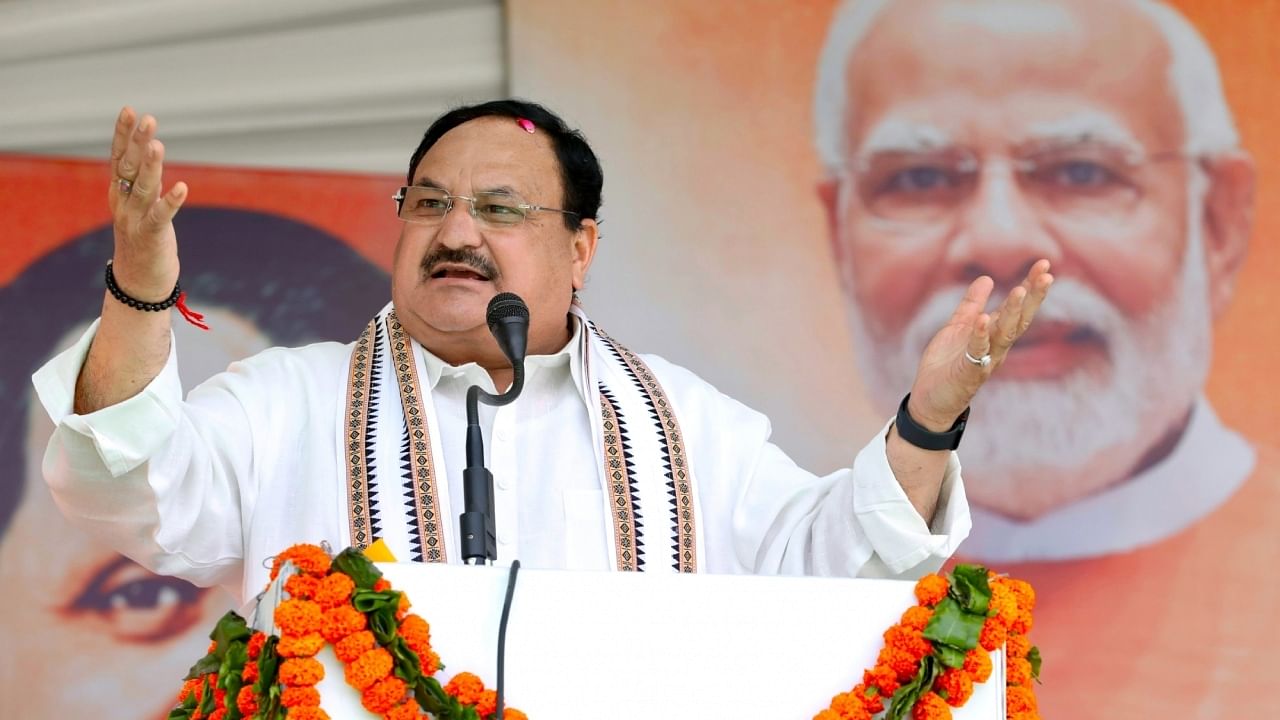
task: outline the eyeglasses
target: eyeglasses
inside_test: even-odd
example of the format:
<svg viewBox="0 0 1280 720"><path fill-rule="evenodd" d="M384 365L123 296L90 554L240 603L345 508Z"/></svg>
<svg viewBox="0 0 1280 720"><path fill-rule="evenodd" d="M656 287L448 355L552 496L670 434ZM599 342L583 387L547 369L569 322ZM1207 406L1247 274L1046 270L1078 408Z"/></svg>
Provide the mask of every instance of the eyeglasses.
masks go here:
<svg viewBox="0 0 1280 720"><path fill-rule="evenodd" d="M1005 161L1024 196L1041 211L1059 219L1083 222L1124 220L1137 205L1153 182L1147 167L1153 163L1185 158L1185 154L1174 152L1144 155L1127 148L1094 141L1043 147L1016 153ZM958 147L914 152L888 151L862 157L851 165L852 187L863 206L876 218L918 227L951 219L973 195L980 184L984 163L992 168L998 163L985 161L969 148Z"/></svg>
<svg viewBox="0 0 1280 720"><path fill-rule="evenodd" d="M496 227L512 227L522 224L531 213L540 211L555 212L566 215L579 216L574 212L525 203L517 196L504 192L479 192L473 197L451 194L441 189L423 186L408 186L400 188L398 193L391 198L396 201L399 219L409 222L429 224L441 222L458 199L469 203L469 212L472 217L488 225Z"/></svg>

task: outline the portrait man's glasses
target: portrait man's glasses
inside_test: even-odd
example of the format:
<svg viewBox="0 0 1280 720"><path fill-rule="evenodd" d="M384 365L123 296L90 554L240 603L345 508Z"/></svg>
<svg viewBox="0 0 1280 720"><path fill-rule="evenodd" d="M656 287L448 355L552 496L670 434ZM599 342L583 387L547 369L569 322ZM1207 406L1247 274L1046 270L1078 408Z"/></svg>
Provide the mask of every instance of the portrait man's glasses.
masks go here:
<svg viewBox="0 0 1280 720"><path fill-rule="evenodd" d="M1138 154L1127 148L1093 141L1027 149L1014 154L1003 163L987 162L965 147L952 147L922 151L888 151L869 154L852 163L849 173L861 204L876 218L906 225L923 226L950 220L974 194L980 183L985 164L990 172L1005 167L1027 198L1041 211L1064 220L1080 222L1124 220L1143 197L1151 179L1147 170L1152 163L1185 158L1182 153Z"/></svg>
<svg viewBox="0 0 1280 720"><path fill-rule="evenodd" d="M422 186L403 186L392 198L397 204L398 215L403 221L427 224L440 223L458 200L468 203L470 215L482 223L494 227L513 227L521 224L534 212L553 212L577 217L577 213L569 211L530 204L513 194L504 192L478 192L474 196L452 195L441 189Z"/></svg>

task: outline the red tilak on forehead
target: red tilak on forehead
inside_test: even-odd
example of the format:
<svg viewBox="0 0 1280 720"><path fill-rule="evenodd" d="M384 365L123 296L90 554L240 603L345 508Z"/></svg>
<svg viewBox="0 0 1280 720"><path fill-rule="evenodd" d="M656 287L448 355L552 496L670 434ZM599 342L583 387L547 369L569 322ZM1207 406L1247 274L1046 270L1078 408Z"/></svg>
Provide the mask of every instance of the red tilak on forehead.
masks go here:
<svg viewBox="0 0 1280 720"><path fill-rule="evenodd" d="M516 120L517 124L529 134L533 134L535 131L535 125L528 119L521 117Z"/></svg>

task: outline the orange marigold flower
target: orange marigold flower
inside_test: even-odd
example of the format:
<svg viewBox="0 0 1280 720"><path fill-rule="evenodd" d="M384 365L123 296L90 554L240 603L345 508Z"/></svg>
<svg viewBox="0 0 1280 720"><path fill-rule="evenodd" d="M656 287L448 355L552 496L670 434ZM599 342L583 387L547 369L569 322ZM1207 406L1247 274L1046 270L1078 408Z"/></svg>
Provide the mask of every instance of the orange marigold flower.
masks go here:
<svg viewBox="0 0 1280 720"><path fill-rule="evenodd" d="M325 646L325 640L317 631L301 636L284 635L280 640L277 646L278 655L285 658L302 657L312 657Z"/></svg>
<svg viewBox="0 0 1280 720"><path fill-rule="evenodd" d="M225 720L226 714L227 716L227 711L225 707L219 707L210 713L207 720Z"/></svg>
<svg viewBox="0 0 1280 720"><path fill-rule="evenodd" d="M426 652L418 652L422 673L427 676L432 676L441 669L441 660L438 654L432 651Z"/></svg>
<svg viewBox="0 0 1280 720"><path fill-rule="evenodd" d="M330 720L330 716L321 708L313 706L299 706L289 710L287 714L288 720Z"/></svg>
<svg viewBox="0 0 1280 720"><path fill-rule="evenodd" d="M394 676L390 676L377 681L362 693L362 704L364 708L375 714L383 714L404 700L408 687L404 681Z"/></svg>
<svg viewBox="0 0 1280 720"><path fill-rule="evenodd" d="M487 689L482 691L477 699L475 706L478 715L484 719L496 713L497 707L497 698L496 691Z"/></svg>
<svg viewBox="0 0 1280 720"><path fill-rule="evenodd" d="M354 581L344 573L336 572L329 575L318 583L314 599L325 610L347 603L355 589Z"/></svg>
<svg viewBox="0 0 1280 720"><path fill-rule="evenodd" d="M906 627L919 631L923 631L931 618L933 613L932 609L923 606L915 605L904 612L901 620L901 624Z"/></svg>
<svg viewBox="0 0 1280 720"><path fill-rule="evenodd" d="M372 632L365 630L347 636L334 645L335 654L342 663L347 664L353 662L366 652L378 646L377 642Z"/></svg>
<svg viewBox="0 0 1280 720"><path fill-rule="evenodd" d="M970 675L962 669L955 669L949 668L936 679L934 686L935 691L952 707L961 707L972 695L974 688L973 681Z"/></svg>
<svg viewBox="0 0 1280 720"><path fill-rule="evenodd" d="M281 683L290 686L312 686L324 678L324 668L322 664L313 658L292 658L283 661L279 667L278 676Z"/></svg>
<svg viewBox="0 0 1280 720"><path fill-rule="evenodd" d="M864 672L863 681L869 688L876 688L882 696L891 696L898 689L901 683L897 680L897 673L885 665L877 664L870 670Z"/></svg>
<svg viewBox="0 0 1280 720"><path fill-rule="evenodd" d="M318 707L321 702L321 697L317 689L313 686L304 686L300 687L286 687L281 694L281 704L286 707L292 708L297 707Z"/></svg>
<svg viewBox="0 0 1280 720"><path fill-rule="evenodd" d="M178 703L184 703L188 697L194 696L198 699L200 697L202 682L200 677L184 681L178 696Z"/></svg>
<svg viewBox="0 0 1280 720"><path fill-rule="evenodd" d="M461 704L474 705L480 694L484 689L483 683L478 676L468 672L460 672L444 686L445 693L455 697Z"/></svg>
<svg viewBox="0 0 1280 720"><path fill-rule="evenodd" d="M1007 720L1041 720L1041 718L1037 711L1025 711L1009 715L1007 715Z"/></svg>
<svg viewBox="0 0 1280 720"><path fill-rule="evenodd" d="M1024 610L1029 612L1034 609L1036 601L1036 595L1032 586L1025 581L1009 578L1006 581L1016 599L1020 610Z"/></svg>
<svg viewBox="0 0 1280 720"><path fill-rule="evenodd" d="M1031 681L1031 665L1029 661L1023 658L1011 658L1007 658L1006 671L1006 684L1011 685L1028 685Z"/></svg>
<svg viewBox="0 0 1280 720"><path fill-rule="evenodd" d="M839 694L833 697L830 708L838 713L840 720L870 720L870 714L864 704L854 692Z"/></svg>
<svg viewBox="0 0 1280 720"><path fill-rule="evenodd" d="M287 635L300 636L319 631L322 625L323 615L320 607L314 601L291 598L280 603L276 608L274 615L274 622L280 628L282 636Z"/></svg>
<svg viewBox="0 0 1280 720"><path fill-rule="evenodd" d="M423 618L417 615L408 615L399 625L398 632L410 649L416 652L424 652L430 649L430 626Z"/></svg>
<svg viewBox="0 0 1280 720"><path fill-rule="evenodd" d="M829 709L824 709L817 714L812 720L842 720L841 715L836 711Z"/></svg>
<svg viewBox="0 0 1280 720"><path fill-rule="evenodd" d="M206 655L211 654L217 649L217 642L212 640L206 651Z"/></svg>
<svg viewBox="0 0 1280 720"><path fill-rule="evenodd" d="M1002 647L1007 639L1008 631L1005 625L1000 622L995 618L989 618L984 624L979 637L979 643L980 647L990 652Z"/></svg>
<svg viewBox="0 0 1280 720"><path fill-rule="evenodd" d="M1020 609L1017 614L1017 617L1010 626L1010 631L1017 634L1027 635L1033 627L1033 616L1029 610Z"/></svg>
<svg viewBox="0 0 1280 720"><path fill-rule="evenodd" d="M382 592L391 589L391 583L385 578L380 578L374 583L373 590L376 592Z"/></svg>
<svg viewBox="0 0 1280 720"><path fill-rule="evenodd" d="M1008 627L1018 618L1018 609L1017 600L1007 585L999 584L991 586L991 593L988 615L996 618Z"/></svg>
<svg viewBox="0 0 1280 720"><path fill-rule="evenodd" d="M384 720L419 720L424 717L419 711L416 701L408 700L402 704L398 705L383 715Z"/></svg>
<svg viewBox="0 0 1280 720"><path fill-rule="evenodd" d="M963 668L965 672L969 674L974 682L978 683L987 682L993 670L993 665L989 654L983 648L979 647L971 650L966 654Z"/></svg>
<svg viewBox="0 0 1280 720"><path fill-rule="evenodd" d="M887 646L881 649L876 665L884 665L890 668L900 682L904 682L915 676L919 668L920 660L908 652L899 648Z"/></svg>
<svg viewBox="0 0 1280 720"><path fill-rule="evenodd" d="M932 653L934 649L931 642L924 638L922 632L900 625L895 625L885 632L883 636L887 646L902 650L913 657L917 662Z"/></svg>
<svg viewBox="0 0 1280 720"><path fill-rule="evenodd" d="M284 588L287 593L293 598L313 600L321 581L320 579L310 575L302 574L292 576L286 580Z"/></svg>
<svg viewBox="0 0 1280 720"><path fill-rule="evenodd" d="M275 580L279 573L280 569L286 561L290 561L304 573L317 577L321 577L328 573L330 566L330 559L327 553L320 547L308 544L298 544L289 548L274 558L270 579Z"/></svg>
<svg viewBox="0 0 1280 720"><path fill-rule="evenodd" d="M267 638L266 634L260 631L252 634L247 644L247 650L249 659L254 660L258 658Z"/></svg>
<svg viewBox="0 0 1280 720"><path fill-rule="evenodd" d="M1019 635L1011 634L1007 637L1006 644L1006 653L1009 658L1025 658L1029 653L1032 646L1028 637L1024 635Z"/></svg>
<svg viewBox="0 0 1280 720"><path fill-rule="evenodd" d="M527 716L521 711L517 709L508 707L504 709L504 716L505 720L528 720Z"/></svg>
<svg viewBox="0 0 1280 720"><path fill-rule="evenodd" d="M946 597L949 587L948 580L934 573L930 573L919 579L915 587L915 596L921 605L931 607L936 605Z"/></svg>
<svg viewBox="0 0 1280 720"><path fill-rule="evenodd" d="M363 630L367 627L367 617L349 604L338 606L324 612L320 632L327 642L335 644L350 635Z"/></svg>
<svg viewBox="0 0 1280 720"><path fill-rule="evenodd" d="M403 620L408 613L411 604L406 593L401 592L399 598L396 616L397 620Z"/></svg>
<svg viewBox="0 0 1280 720"><path fill-rule="evenodd" d="M249 661L244 667L242 675L242 682L246 684L250 684L257 681L259 677L259 669L256 661Z"/></svg>
<svg viewBox="0 0 1280 720"><path fill-rule="evenodd" d="M1006 688L1006 702L1007 714L1010 716L1023 712L1038 712L1036 699L1032 691L1028 687L1022 686L1010 686Z"/></svg>
<svg viewBox="0 0 1280 720"><path fill-rule="evenodd" d="M249 685L245 685L240 690L237 697L237 706L242 716L248 718L257 712L259 708L257 697L254 693L253 688Z"/></svg>
<svg viewBox="0 0 1280 720"><path fill-rule="evenodd" d="M884 710L884 696L873 688L869 689L865 683L856 685L850 694L856 697L870 714L878 713Z"/></svg>
<svg viewBox="0 0 1280 720"><path fill-rule="evenodd" d="M386 649L379 647L368 651L345 667L345 676L348 684L360 691L364 691L375 683L391 674L394 664L393 657Z"/></svg>
<svg viewBox="0 0 1280 720"><path fill-rule="evenodd" d="M952 716L950 708L944 700L933 692L926 692L917 702L912 711L912 720L950 720Z"/></svg>

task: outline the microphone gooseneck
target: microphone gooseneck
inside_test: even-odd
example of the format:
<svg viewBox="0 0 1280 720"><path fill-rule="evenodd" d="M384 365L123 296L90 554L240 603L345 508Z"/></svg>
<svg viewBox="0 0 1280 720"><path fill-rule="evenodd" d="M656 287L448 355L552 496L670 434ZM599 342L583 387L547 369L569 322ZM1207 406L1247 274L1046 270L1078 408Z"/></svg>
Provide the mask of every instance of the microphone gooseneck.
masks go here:
<svg viewBox="0 0 1280 720"><path fill-rule="evenodd" d="M466 399L467 428L466 437L466 466L463 477L465 509L459 519L463 562L475 564L496 560L493 477L484 464L483 436L478 422L478 404L482 402L495 407L512 403L522 391L524 379L524 359L527 347L529 312L523 300L513 293L500 293L489 302L486 318L488 327L513 368L513 382L505 393L494 395L477 386L469 387Z"/></svg>

